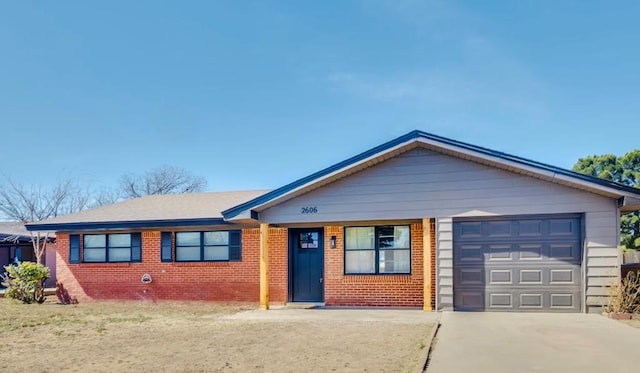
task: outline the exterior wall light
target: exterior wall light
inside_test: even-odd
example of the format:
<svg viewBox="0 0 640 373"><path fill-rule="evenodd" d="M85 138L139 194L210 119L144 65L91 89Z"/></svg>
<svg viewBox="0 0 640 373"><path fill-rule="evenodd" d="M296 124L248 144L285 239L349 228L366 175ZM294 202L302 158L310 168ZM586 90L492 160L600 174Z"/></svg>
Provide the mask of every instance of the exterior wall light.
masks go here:
<svg viewBox="0 0 640 373"><path fill-rule="evenodd" d="M335 249L336 247L336 236L334 235L330 237L330 247L331 249Z"/></svg>

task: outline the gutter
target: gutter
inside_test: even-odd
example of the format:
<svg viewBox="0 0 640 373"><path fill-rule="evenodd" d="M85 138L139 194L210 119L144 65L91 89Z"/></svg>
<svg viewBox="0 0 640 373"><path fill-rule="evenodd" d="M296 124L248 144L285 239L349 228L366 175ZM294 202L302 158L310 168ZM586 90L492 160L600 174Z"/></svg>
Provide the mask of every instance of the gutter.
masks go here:
<svg viewBox="0 0 640 373"><path fill-rule="evenodd" d="M233 223L228 222L221 218L198 218L194 219L170 219L127 221L86 222L52 223L32 223L26 224L27 231L64 231L85 230L118 229L143 228L183 227L207 226L216 225L232 225Z"/></svg>

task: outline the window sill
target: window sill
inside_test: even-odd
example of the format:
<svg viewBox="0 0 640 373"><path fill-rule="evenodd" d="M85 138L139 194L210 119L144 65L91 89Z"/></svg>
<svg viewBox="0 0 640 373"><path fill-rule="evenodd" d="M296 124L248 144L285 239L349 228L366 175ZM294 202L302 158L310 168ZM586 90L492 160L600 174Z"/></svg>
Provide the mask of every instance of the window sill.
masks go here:
<svg viewBox="0 0 640 373"><path fill-rule="evenodd" d="M162 262L165 264L171 264L172 266L183 267L192 267L213 266L220 266L224 267L232 265L232 263L242 263L238 261L180 261L175 261L173 262Z"/></svg>
<svg viewBox="0 0 640 373"><path fill-rule="evenodd" d="M69 263L72 265L78 265L96 267L105 267L109 268L116 267L129 267L133 264L138 264L141 262L82 262L78 263Z"/></svg>

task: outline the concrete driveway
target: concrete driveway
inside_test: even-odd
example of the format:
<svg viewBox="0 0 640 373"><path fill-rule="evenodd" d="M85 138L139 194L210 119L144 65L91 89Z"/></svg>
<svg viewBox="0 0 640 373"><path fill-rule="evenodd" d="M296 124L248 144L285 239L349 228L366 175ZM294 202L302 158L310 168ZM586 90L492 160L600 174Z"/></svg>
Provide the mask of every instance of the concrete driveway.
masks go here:
<svg viewBox="0 0 640 373"><path fill-rule="evenodd" d="M446 312L442 316L441 323L426 372L430 373L469 372L583 372L636 372L640 370L640 330L599 315L565 314L487 313Z"/></svg>

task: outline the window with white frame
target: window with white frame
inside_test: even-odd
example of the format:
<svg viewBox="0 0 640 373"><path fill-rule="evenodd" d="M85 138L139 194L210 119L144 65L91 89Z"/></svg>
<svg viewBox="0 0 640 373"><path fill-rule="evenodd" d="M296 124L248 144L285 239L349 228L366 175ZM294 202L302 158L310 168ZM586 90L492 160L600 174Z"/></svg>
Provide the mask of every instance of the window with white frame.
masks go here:
<svg viewBox="0 0 640 373"><path fill-rule="evenodd" d="M410 226L379 226L375 227L345 227L345 274L410 274L411 268Z"/></svg>

